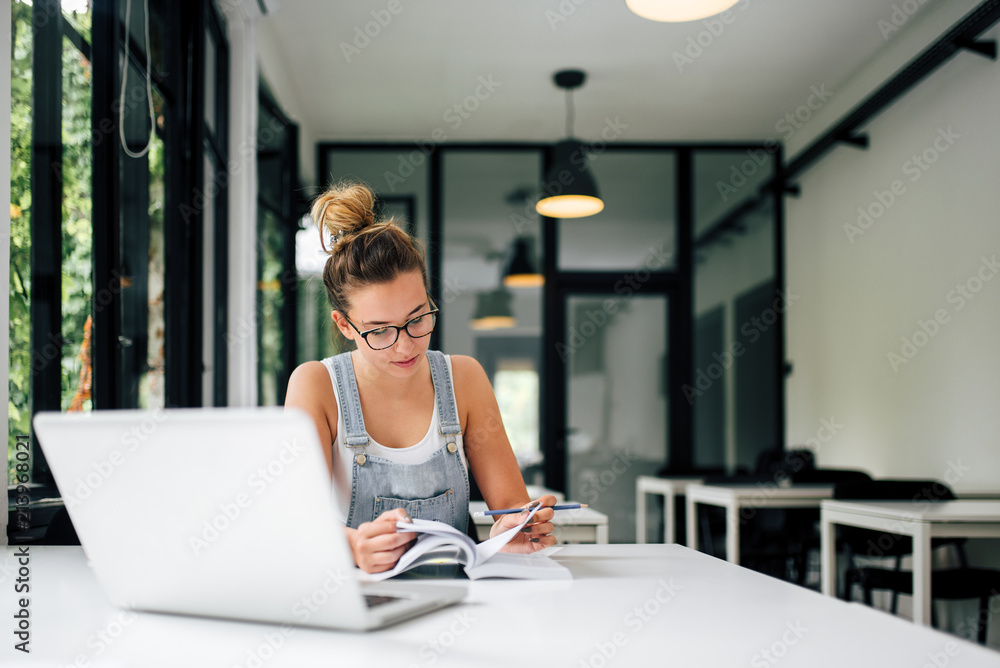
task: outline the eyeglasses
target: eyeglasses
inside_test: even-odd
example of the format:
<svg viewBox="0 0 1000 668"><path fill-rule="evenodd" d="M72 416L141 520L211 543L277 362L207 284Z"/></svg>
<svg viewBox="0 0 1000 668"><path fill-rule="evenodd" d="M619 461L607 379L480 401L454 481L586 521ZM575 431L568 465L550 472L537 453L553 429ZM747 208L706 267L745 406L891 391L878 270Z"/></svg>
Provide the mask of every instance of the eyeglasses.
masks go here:
<svg viewBox="0 0 1000 668"><path fill-rule="evenodd" d="M365 341L372 350L382 350L392 346L396 343L400 331L405 329L410 338L421 338L427 336L433 331L439 309L435 308L411 319L401 326L391 325L382 326L362 332L345 314L344 319L352 326Z"/></svg>

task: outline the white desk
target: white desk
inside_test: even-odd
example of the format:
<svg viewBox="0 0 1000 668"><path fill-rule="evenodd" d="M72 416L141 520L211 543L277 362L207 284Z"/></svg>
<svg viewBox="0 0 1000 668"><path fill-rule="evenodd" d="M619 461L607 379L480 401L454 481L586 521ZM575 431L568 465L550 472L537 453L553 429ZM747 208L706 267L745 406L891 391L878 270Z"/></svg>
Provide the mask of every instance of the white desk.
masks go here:
<svg viewBox="0 0 1000 668"><path fill-rule="evenodd" d="M833 492L833 485L797 485L786 487L765 484L745 485L690 485L686 492L686 503L687 543L692 549L699 549L698 540L696 507L698 503L718 506L726 509L726 548L727 560L735 564L739 564L740 544L740 518L749 508L753 513L762 508L818 508L822 499L829 499Z"/></svg>
<svg viewBox="0 0 1000 668"><path fill-rule="evenodd" d="M646 543L646 494L656 494L664 496L664 542L668 544L676 542L676 534L674 525L676 497L684 495L688 486L701 483L704 479L700 477L672 478L666 478L654 476L639 476L636 480L636 543L641 544Z"/></svg>
<svg viewBox="0 0 1000 668"><path fill-rule="evenodd" d="M974 500L962 500L927 503L915 502L834 501L828 500L821 504L821 581L823 594L834 596L836 589L836 551L834 525L846 525L911 536L913 544L913 600L914 622L929 626L931 618L931 539L939 537L1000 537L1000 501Z"/></svg>
<svg viewBox="0 0 1000 668"><path fill-rule="evenodd" d="M469 588L466 602L382 630L360 634L296 627L283 633L280 626L123 611L108 605L79 548L31 547L31 655L14 651L10 625L15 606L10 578L0 584L0 618L8 620L0 653L0 665L72 666L79 656L77 665L187 668L251 666L278 668L320 665L487 668L532 665L601 668L619 666L776 666L782 668L849 666L853 668L937 665L983 668L1000 667L1000 653L856 604L851 604L744 569L676 545L578 545L563 548L553 556L572 571L573 581L448 581Z"/></svg>
<svg viewBox="0 0 1000 668"><path fill-rule="evenodd" d="M556 511L553 521L554 527L553 534L559 544L574 543L590 543L607 544L609 540L608 516L590 508L577 509ZM488 510L487 504L482 501L472 501L469 505L479 540L484 540L489 537L494 521L492 517L475 517L475 513Z"/></svg>
<svg viewBox="0 0 1000 668"><path fill-rule="evenodd" d="M533 500L547 494L553 495L556 499L556 503L562 503L565 501L565 497L563 493L558 491L547 488L543 486L533 485L527 485L526 487L529 498Z"/></svg>

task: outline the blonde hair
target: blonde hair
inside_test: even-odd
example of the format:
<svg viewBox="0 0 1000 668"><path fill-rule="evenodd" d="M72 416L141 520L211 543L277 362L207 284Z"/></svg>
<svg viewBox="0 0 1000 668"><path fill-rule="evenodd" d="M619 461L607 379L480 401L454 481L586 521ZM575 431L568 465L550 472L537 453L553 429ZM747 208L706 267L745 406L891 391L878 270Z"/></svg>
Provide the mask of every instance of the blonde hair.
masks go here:
<svg viewBox="0 0 1000 668"><path fill-rule="evenodd" d="M359 287L390 282L400 274L411 271L419 271L425 287L429 291L424 254L421 244L397 225L394 219L376 220L376 198L371 189L362 183L352 182L341 182L332 185L312 203L311 216L318 226L323 248L329 255L322 275L331 307L345 315L350 307L349 293Z"/></svg>

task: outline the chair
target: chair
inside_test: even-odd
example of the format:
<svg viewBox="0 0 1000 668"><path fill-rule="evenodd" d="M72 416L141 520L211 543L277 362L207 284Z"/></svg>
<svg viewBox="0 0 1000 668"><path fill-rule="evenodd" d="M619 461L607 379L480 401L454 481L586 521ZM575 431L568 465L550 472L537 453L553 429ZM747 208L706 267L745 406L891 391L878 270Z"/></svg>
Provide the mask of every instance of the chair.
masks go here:
<svg viewBox="0 0 1000 668"><path fill-rule="evenodd" d="M913 596L912 572L901 570L902 558L912 553L912 542L910 537L853 527L838 527L838 544L847 554L848 566L841 598L850 601L852 589L855 584L862 588L865 604L872 606L872 590L887 590L892 592L891 613L896 614L899 594ZM1000 589L1000 570L969 567L964 548L965 538L941 538L932 540L932 548L951 546L956 550L960 567L936 570L931 573L931 592L934 600L978 599L981 611L988 611L990 597ZM836 485L834 495L836 500L865 500L933 502L955 500L956 496L948 486L935 480L877 480L863 481L851 480ZM895 561L893 569L861 565L855 560L859 556L891 557ZM977 615L977 639L980 644L987 644L987 613ZM938 625L932 604L932 625ZM878 555L870 555L873 544L877 549Z"/></svg>
<svg viewBox="0 0 1000 668"><path fill-rule="evenodd" d="M754 513L752 522L741 522L741 546L740 563L746 567L779 578L803 584L806 578L805 567L809 550L813 542L818 551L818 517L815 510L783 509L768 508ZM776 448L763 451L757 457L754 473L706 477L704 484L757 484L782 486L803 482L819 482L813 452L807 449L789 449ZM716 555L720 552L712 540L724 532L721 518L702 513L698 519L703 538L702 544L708 546L711 554Z"/></svg>

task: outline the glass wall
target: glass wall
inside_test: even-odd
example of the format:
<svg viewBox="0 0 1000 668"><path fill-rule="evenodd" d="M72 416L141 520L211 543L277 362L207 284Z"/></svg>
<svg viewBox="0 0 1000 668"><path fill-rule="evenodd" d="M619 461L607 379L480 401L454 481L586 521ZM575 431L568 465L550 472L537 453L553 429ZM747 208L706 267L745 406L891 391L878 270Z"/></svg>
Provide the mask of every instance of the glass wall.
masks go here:
<svg viewBox="0 0 1000 668"><path fill-rule="evenodd" d="M475 356L491 378L512 444L527 482L552 486L610 516L613 541L634 540L635 477L662 473L669 459L673 470L745 466L779 440L778 325L752 330L768 296L772 301L777 280L775 212L764 203L737 209L748 199L759 199L759 187L773 175L773 157L759 150L619 146L592 156L590 166L606 206L599 215L581 219L539 219L533 206L541 187L543 146L439 146L431 156L406 145L328 145L321 149L321 167L326 181L348 178L367 182L378 193L384 209L412 222L422 240L437 239L441 315L435 345L449 353ZM300 361L333 354L328 303L319 277L325 257L319 254L317 232L313 226L300 234L298 262L303 310ZM520 240L544 277L532 287L507 287L503 278ZM678 236L682 229L695 250L690 272ZM694 371L693 382L681 385L689 363ZM744 352L725 357L737 342Z"/></svg>
<svg viewBox="0 0 1000 668"><path fill-rule="evenodd" d="M667 402L668 298L661 295L637 295L626 298L613 292L573 296L567 298L567 340L569 348L566 360L568 495L608 515L611 542L633 542L635 535L635 479L640 475L650 475L663 465L667 450L668 416Z"/></svg>
<svg viewBox="0 0 1000 668"><path fill-rule="evenodd" d="M529 482L537 482L542 456L539 447L539 411L541 374L542 282L505 282L505 269L518 250L514 242L522 240L520 248L537 271L540 265L540 220L534 209L535 189L541 169L541 151L535 149L517 150L469 150L445 149L442 153L443 208L441 276L441 342L446 353L471 355L481 362L494 386L509 440Z"/></svg>
<svg viewBox="0 0 1000 668"><path fill-rule="evenodd" d="M676 191L677 170L675 152L662 150L628 151L610 149L590 157L590 168L606 207L599 213L585 218L559 220L558 266L560 270L606 271L631 270L648 262L652 254L657 260L657 271L667 271L677 268L675 255L677 198Z"/></svg>
<svg viewBox="0 0 1000 668"><path fill-rule="evenodd" d="M779 319L774 300L781 299L777 292L775 215L772 195L758 196L760 187L774 175L775 156L760 149L699 151L694 155L694 332L694 377L684 396L694 407L694 462L700 468L721 468L731 472L739 468L752 469L760 451L782 446L778 421L780 393Z"/></svg>

